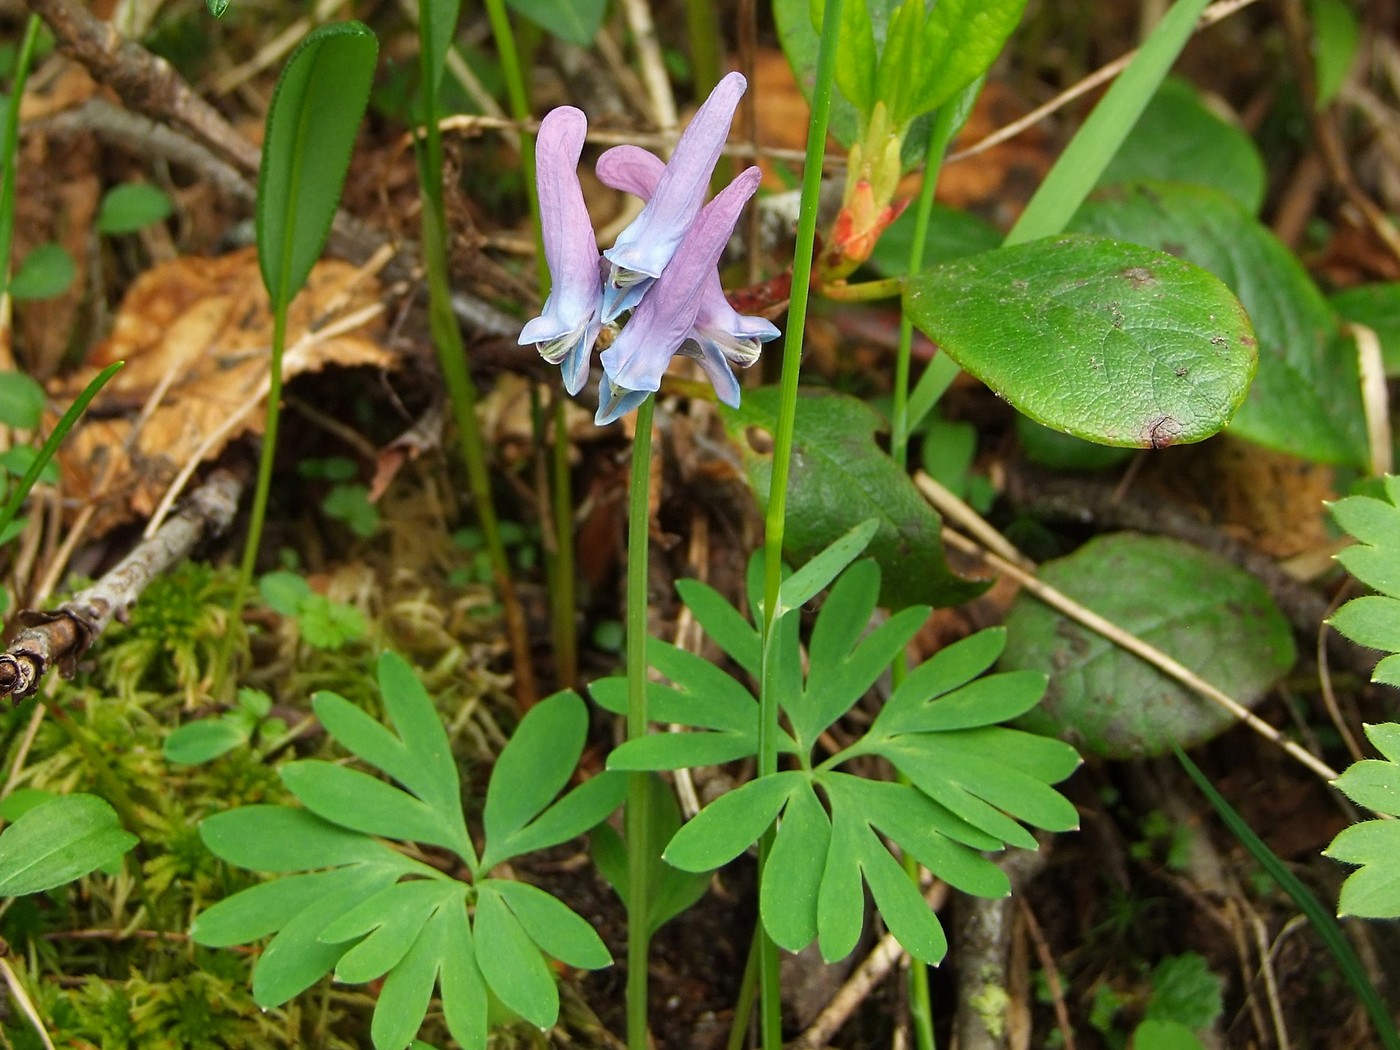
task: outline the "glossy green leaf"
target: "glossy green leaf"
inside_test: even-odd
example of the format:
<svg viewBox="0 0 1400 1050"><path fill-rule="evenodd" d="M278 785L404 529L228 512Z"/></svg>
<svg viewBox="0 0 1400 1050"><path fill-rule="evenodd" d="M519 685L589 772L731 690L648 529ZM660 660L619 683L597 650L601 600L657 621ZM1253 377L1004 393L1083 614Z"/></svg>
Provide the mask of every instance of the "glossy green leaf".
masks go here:
<svg viewBox="0 0 1400 1050"><path fill-rule="evenodd" d="M327 821L305 810L273 805L252 805L216 814L201 822L200 832L205 845L218 857L239 867L261 872L291 872L355 863L385 864L399 858L405 866L399 870L415 870L415 864L381 844L363 835Z"/></svg>
<svg viewBox="0 0 1400 1050"><path fill-rule="evenodd" d="M255 226L261 272L275 312L284 310L304 284L314 262L319 257L336 211L357 131L368 100L378 51L375 35L360 22L324 24L312 30L291 54L278 82L268 112L256 200Z"/></svg>
<svg viewBox="0 0 1400 1050"><path fill-rule="evenodd" d="M163 753L166 760L174 764L200 765L248 742L249 734L247 727L232 719L220 717L203 719L180 726L170 732L163 745Z"/></svg>
<svg viewBox="0 0 1400 1050"><path fill-rule="evenodd" d="M377 1050L400 1050L410 1043L426 1017L447 945L447 926L435 914L421 930L398 964L387 975L380 990L371 1024L371 1038Z"/></svg>
<svg viewBox="0 0 1400 1050"><path fill-rule="evenodd" d="M1061 234L1133 127L1192 34L1208 0L1176 0L1144 40L1128 66L1120 73L1044 178L1004 242L1007 247Z"/></svg>
<svg viewBox="0 0 1400 1050"><path fill-rule="evenodd" d="M356 942L336 961L335 980L347 983L366 983L386 974L401 962L437 910L455 903L462 907L465 889L462 884L447 880L420 879L401 881L366 899L326 926L318 936L321 941L333 944Z"/></svg>
<svg viewBox="0 0 1400 1050"><path fill-rule="evenodd" d="M768 876L760 882L760 913L765 930L780 947L792 952L800 951L816 939L819 890L830 845L831 824L824 808L809 785L793 792L783 813L767 862Z"/></svg>
<svg viewBox="0 0 1400 1050"><path fill-rule="evenodd" d="M1189 82L1169 77L1163 82L1098 181L1099 188L1147 179L1193 184L1213 188L1231 196L1249 215L1257 215L1263 202L1267 180L1262 156L1251 138L1242 129L1219 116L1203 102L1200 95Z"/></svg>
<svg viewBox="0 0 1400 1050"><path fill-rule="evenodd" d="M540 950L567 965L582 969L599 969L612 965L612 958L599 936L585 920L556 897L534 886L522 882L505 880L489 880L481 884L482 889L489 885L506 903L520 924Z"/></svg>
<svg viewBox="0 0 1400 1050"><path fill-rule="evenodd" d="M661 850L681 826L681 814L672 788L659 777L652 776L647 779L650 797L646 812L649 819L648 842L652 850L647 859L648 874L647 917L649 933L654 934L661 926L696 903L707 890L710 880L708 872L684 872L661 860ZM594 863L625 905L629 902L627 848L621 835L609 824L602 824L594 829L590 837Z"/></svg>
<svg viewBox="0 0 1400 1050"><path fill-rule="evenodd" d="M123 829L115 810L103 799L88 793L52 797L31 809L0 833L0 897L13 897L61 886L119 858L137 843L138 837Z"/></svg>
<svg viewBox="0 0 1400 1050"><path fill-rule="evenodd" d="M310 811L327 820L365 834L456 848L461 844L462 833L445 822L439 814L417 798L362 771L319 760L303 760L281 766L280 774L287 787Z"/></svg>
<svg viewBox="0 0 1400 1050"><path fill-rule="evenodd" d="M259 957L253 972L253 999L261 1008L270 1009L283 1004L329 973L349 945L325 943L318 938L327 925L346 911L394 882L399 874L387 866L356 865L345 878L345 884L333 892L324 894L288 921L273 938Z"/></svg>
<svg viewBox="0 0 1400 1050"><path fill-rule="evenodd" d="M507 0L510 7L555 37L584 48L590 47L602 23L607 7L607 0Z"/></svg>
<svg viewBox="0 0 1400 1050"><path fill-rule="evenodd" d="M1158 251L1097 237L1077 235L1039 241L935 266L913 277L905 287L904 305L917 326L937 342L945 353L1032 419L1065 432L1104 444L1151 448L1201 440L1221 430L1243 401L1256 365L1255 339L1241 305L1221 282L1201 268Z"/></svg>
<svg viewBox="0 0 1400 1050"><path fill-rule="evenodd" d="M363 875L360 864L324 871L292 875L257 884L214 903L199 914L190 928L191 940L208 947L222 947L246 944L277 932L297 915L324 897L330 896L351 885L358 885Z"/></svg>
<svg viewBox="0 0 1400 1050"><path fill-rule="evenodd" d="M1122 532L1093 539L1071 555L1042 565L1041 580L1173 657L1245 705L1251 707L1294 662L1292 631L1259 581L1234 565L1183 542ZM1007 620L1008 640L1002 668L1039 670L1051 675L1044 702L1020 721L1025 728L1066 739L1085 750L1111 757L1155 755L1208 740L1234 724L1235 717L1106 639L1024 595L1018 597Z"/></svg>
<svg viewBox="0 0 1400 1050"><path fill-rule="evenodd" d="M157 187L147 183L127 183L112 188L103 196L97 219L97 227L100 232L111 235L129 233L160 222L173 212L173 204L168 195Z"/></svg>
<svg viewBox="0 0 1400 1050"><path fill-rule="evenodd" d="M1335 99L1356 60L1362 41L1362 29L1349 4L1343 0L1309 0L1308 11L1313 27L1313 55L1315 66L1315 101L1318 109L1325 108Z"/></svg>
<svg viewBox="0 0 1400 1050"><path fill-rule="evenodd" d="M917 55L921 75L911 77L909 69L893 63L882 64L880 80L885 93L899 95L901 85L909 91L902 104L892 107L896 124L942 106L989 68L1020 21L1027 0L940 0L926 15L921 34L913 44L912 54Z"/></svg>
<svg viewBox="0 0 1400 1050"><path fill-rule="evenodd" d="M955 576L946 564L940 539L941 521L902 469L876 444L875 433L883 424L878 414L859 400L829 391L802 389L797 403L784 555L800 565L875 512L881 524L867 551L884 569L881 604L896 609L917 604L944 606L967 600L986 588ZM730 435L741 447L749 480L762 504L767 502L772 465L771 438L776 429L777 388L767 387L747 392L739 410L721 409L721 417Z"/></svg>
<svg viewBox="0 0 1400 1050"><path fill-rule="evenodd" d="M65 247L56 243L45 243L34 248L22 260L9 283L9 294L15 301L35 300L55 297L67 291L77 276L76 265Z"/></svg>
<svg viewBox="0 0 1400 1050"><path fill-rule="evenodd" d="M1231 433L1263 445L1321 462L1363 464L1367 458L1355 349L1337 337L1336 317L1298 260L1273 234L1222 193L1201 187L1166 183L1143 183L1099 193L1075 216L1074 229L1171 251L1211 272L1234 291L1251 319L1258 348L1258 370L1245 402L1231 422Z"/></svg>
<svg viewBox="0 0 1400 1050"><path fill-rule="evenodd" d="M557 1018L559 1003L556 984L538 948L492 884L482 886L476 909L474 929L477 958L487 984L503 1004L542 1030L552 1026Z"/></svg>
<svg viewBox="0 0 1400 1050"><path fill-rule="evenodd" d="M858 524L814 555L799 569L781 583L777 610L774 616L782 616L791 611L800 608L828 586L869 544L880 525L879 518L870 518Z"/></svg>
<svg viewBox="0 0 1400 1050"><path fill-rule="evenodd" d="M710 639L755 679L760 676L761 670L761 644L759 630L712 587L697 580L685 578L676 580L677 593Z"/></svg>
<svg viewBox="0 0 1400 1050"><path fill-rule="evenodd" d="M931 965L937 965L947 953L947 941L937 917L907 873L891 855L867 825L859 836L858 843L861 870L885 925L911 956Z"/></svg>
<svg viewBox="0 0 1400 1050"><path fill-rule="evenodd" d="M1359 285L1332 295L1329 301L1330 306L1346 321L1366 326L1374 332L1379 340L1387 377L1400 376L1400 281Z"/></svg>
<svg viewBox="0 0 1400 1050"><path fill-rule="evenodd" d="M39 425L46 402L46 393L42 385L25 373L6 370L0 372L0 423L19 429L32 430Z"/></svg>
<svg viewBox="0 0 1400 1050"><path fill-rule="evenodd" d="M726 863L754 843L770 826L793 792L804 789L805 775L795 771L786 771L753 780L717 798L681 828L664 850L663 860L683 870L696 872L712 870Z"/></svg>
<svg viewBox="0 0 1400 1050"><path fill-rule="evenodd" d="M481 864L481 871L489 870L496 865L517 855L554 846L583 834L598 825L620 806L626 792L626 776L605 772L594 776L568 793L529 824L500 840L488 840Z"/></svg>
<svg viewBox="0 0 1400 1050"><path fill-rule="evenodd" d="M581 753L587 729L587 712L582 700L573 692L560 692L542 701L528 711L498 758L489 783L483 818L488 846L513 834L542 812L568 782Z"/></svg>

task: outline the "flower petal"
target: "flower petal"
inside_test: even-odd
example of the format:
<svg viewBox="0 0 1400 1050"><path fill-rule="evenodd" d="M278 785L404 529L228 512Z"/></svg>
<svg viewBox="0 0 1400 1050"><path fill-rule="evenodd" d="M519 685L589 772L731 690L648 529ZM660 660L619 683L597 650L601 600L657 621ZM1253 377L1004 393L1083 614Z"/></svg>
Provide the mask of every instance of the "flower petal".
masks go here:
<svg viewBox="0 0 1400 1050"><path fill-rule="evenodd" d="M540 316L531 320L521 329L520 344L535 343L545 360L562 364L565 386L574 395L586 383L592 346L601 328L601 288L598 247L576 172L587 128L586 116L575 107L559 107L549 112L542 121L536 148L537 178L542 236L553 287Z"/></svg>
<svg viewBox="0 0 1400 1050"><path fill-rule="evenodd" d="M742 209L757 188L760 177L759 169L753 166L742 173L703 208L687 231L670 263L645 296L614 343L602 355L603 366L612 385L630 390L658 390L662 374L691 331L700 308L702 292L716 279L716 266Z"/></svg>
<svg viewBox="0 0 1400 1050"><path fill-rule="evenodd" d="M610 424L640 406L654 392L632 390L613 386L605 372L600 380L599 391L599 406L595 416L595 425L602 426Z"/></svg>
<svg viewBox="0 0 1400 1050"><path fill-rule="evenodd" d="M608 322L639 299L649 279L658 278L678 248L689 226L700 212L714 166L726 140L735 109L748 83L742 75L734 71L720 81L683 133L646 206L638 217L619 235L613 247L603 254L611 264L603 311L604 320Z"/></svg>

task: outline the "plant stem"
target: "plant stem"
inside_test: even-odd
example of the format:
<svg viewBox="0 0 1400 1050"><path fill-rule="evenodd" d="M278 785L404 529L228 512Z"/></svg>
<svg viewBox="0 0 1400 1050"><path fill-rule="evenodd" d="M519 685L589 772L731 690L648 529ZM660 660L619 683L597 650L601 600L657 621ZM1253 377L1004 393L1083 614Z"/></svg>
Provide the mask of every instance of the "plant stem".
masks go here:
<svg viewBox="0 0 1400 1050"><path fill-rule="evenodd" d="M827 134L842 0L825 0L823 27L812 94L812 121L809 129L793 267L791 298L783 351L780 400L766 521L763 627L763 657L758 745L760 777L777 771L779 701L773 683L773 656L776 650L774 614L778 606L788 478L790 470L800 364L811 283L823 154ZM781 1011L777 948L761 928L759 932L762 1035L764 1050L779 1050L781 1043ZM773 842L771 827L759 842L760 881Z"/></svg>
<svg viewBox="0 0 1400 1050"><path fill-rule="evenodd" d="M269 379L262 444L246 541L231 603L230 615L236 619L243 615L243 607L252 581L268 506L279 422L283 374L282 364L285 347L288 309L292 296L283 294L273 305L273 328ZM225 677L229 669L238 632L230 630L222 647L213 680L216 693L225 692Z"/></svg>
<svg viewBox="0 0 1400 1050"><path fill-rule="evenodd" d="M442 188L442 148L434 93L424 91L424 136L418 144L419 175L423 202L421 220L423 257L428 280L430 328L451 404L470 489L491 565L496 589L500 596L513 657L516 698L524 707L538 698L524 613L514 587L493 498L485 448L476 411L478 392L466 364L465 349L452 307L446 245L446 222ZM435 84L426 48L420 48L422 83ZM430 22L427 11L420 6L420 33Z"/></svg>
<svg viewBox="0 0 1400 1050"><path fill-rule="evenodd" d="M649 506L650 455L654 397L648 397L637 410L630 480L626 598L626 659L628 687L627 739L639 739L647 733L647 685ZM649 840L650 772L629 773L625 824L628 859L628 953L627 1008L629 1050L647 1050L649 922L648 888L651 847Z"/></svg>

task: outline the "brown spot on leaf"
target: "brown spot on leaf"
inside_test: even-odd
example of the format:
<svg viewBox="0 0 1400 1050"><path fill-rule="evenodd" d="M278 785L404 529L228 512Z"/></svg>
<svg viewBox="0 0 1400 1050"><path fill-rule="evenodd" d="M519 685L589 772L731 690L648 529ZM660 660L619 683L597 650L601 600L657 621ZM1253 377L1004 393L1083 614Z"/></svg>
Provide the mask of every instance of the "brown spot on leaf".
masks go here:
<svg viewBox="0 0 1400 1050"><path fill-rule="evenodd" d="M1163 415L1155 418L1148 423L1141 436L1140 443L1143 447L1158 449L1166 448L1175 443L1176 439L1180 437L1184 429L1180 421L1169 415Z"/></svg>
<svg viewBox="0 0 1400 1050"><path fill-rule="evenodd" d="M1139 289L1156 283L1156 279L1151 270L1143 267L1130 267L1122 272L1122 276L1127 279L1134 289Z"/></svg>

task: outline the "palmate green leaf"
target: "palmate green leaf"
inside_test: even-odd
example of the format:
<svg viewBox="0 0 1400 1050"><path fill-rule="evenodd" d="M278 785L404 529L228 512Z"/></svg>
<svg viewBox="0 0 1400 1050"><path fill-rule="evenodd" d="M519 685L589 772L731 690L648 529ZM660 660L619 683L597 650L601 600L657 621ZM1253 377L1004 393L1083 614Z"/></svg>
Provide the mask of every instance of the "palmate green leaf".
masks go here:
<svg viewBox="0 0 1400 1050"><path fill-rule="evenodd" d="M770 826L793 793L805 789L806 775L796 771L785 771L757 779L723 795L708 805L673 837L663 854L664 861L684 870L696 872L713 870L726 863L754 843Z"/></svg>
<svg viewBox="0 0 1400 1050"><path fill-rule="evenodd" d="M321 760L305 760L286 764L279 770L284 783L309 810L324 819L365 834L443 846L467 856L469 847L464 828L453 828L437 812L415 797L364 772Z"/></svg>
<svg viewBox="0 0 1400 1050"><path fill-rule="evenodd" d="M292 53L280 77L269 108L256 200L255 226L261 272L275 312L283 311L303 285L325 242L339 200L357 130L367 104L377 56L377 41L368 27L358 22L324 24L311 31Z"/></svg>
<svg viewBox="0 0 1400 1050"><path fill-rule="evenodd" d="M255 885L217 902L199 914L190 928L190 936L196 943L209 947L223 947L246 944L277 932L295 916L317 901L357 882L363 865L349 865L331 870L286 876Z"/></svg>
<svg viewBox="0 0 1400 1050"><path fill-rule="evenodd" d="M907 873L888 851L867 824L857 838L861 870L879 912L887 927L911 956L931 965L939 964L947 952L947 941L937 917Z"/></svg>
<svg viewBox="0 0 1400 1050"><path fill-rule="evenodd" d="M710 639L714 642L755 680L761 673L761 641L759 631L714 588L697 580L687 578L675 581L677 593Z"/></svg>
<svg viewBox="0 0 1400 1050"><path fill-rule="evenodd" d="M540 950L569 966L582 969L599 969L612 965L612 958L599 936L587 922L554 896L536 887L522 882L505 880L485 880L478 888L483 891L488 887L503 899L523 928Z"/></svg>
<svg viewBox="0 0 1400 1050"><path fill-rule="evenodd" d="M330 972L349 945L345 943L332 944L321 941L320 936L327 925L365 899L386 888L398 878L399 872L387 865L358 864L348 869L342 886L323 895L288 920L265 948L254 967L252 984L254 1001L265 1010L280 1006L309 987Z"/></svg>
<svg viewBox="0 0 1400 1050"><path fill-rule="evenodd" d="M124 829L114 809L104 800L88 793L53 797L30 809L0 833L0 897L12 897L54 888L85 875L119 858L137 843L137 837Z"/></svg>
<svg viewBox="0 0 1400 1050"><path fill-rule="evenodd" d="M447 939L447 929L444 923L434 920L446 909L464 910L460 904L453 902L443 905L419 931L415 939L396 966L387 975L380 990L371 1024L371 1038L377 1050L403 1050L412 1042L426 1015L443 960Z"/></svg>
<svg viewBox="0 0 1400 1050"><path fill-rule="evenodd" d="M477 958L487 984L503 1004L537 1027L543 1029L550 1027L557 1019L559 1003L556 984L540 951L495 886L483 885L477 904L474 928Z"/></svg>
<svg viewBox="0 0 1400 1050"><path fill-rule="evenodd" d="M865 552L884 568L881 604L895 610L919 603L942 607L968 600L986 587L958 577L947 566L941 540L941 520L908 477L874 439L884 422L873 409L854 398L824 390L801 389L797 401L784 556L801 565L875 512L881 524ZM773 461L769 443L753 441L755 433L776 431L778 394L776 386L747 391L739 410L721 409L721 419L743 454L747 477L761 504L767 503Z"/></svg>
<svg viewBox="0 0 1400 1050"><path fill-rule="evenodd" d="M868 545L880 526L879 518L872 518L861 522L812 557L797 571L782 581L779 591L778 609L774 615L781 616L803 606L831 583Z"/></svg>
<svg viewBox="0 0 1400 1050"><path fill-rule="evenodd" d="M1167 250L1215 275L1236 294L1250 317L1257 340L1258 369L1245 401L1231 422L1231 433L1259 444L1321 462L1362 465L1367 462L1356 350L1338 336L1337 319L1314 282L1291 251L1251 215L1220 191L1198 186L1153 181L1112 188L1096 194L1075 216L1072 229Z"/></svg>
<svg viewBox="0 0 1400 1050"><path fill-rule="evenodd" d="M1220 280L1199 267L1159 251L1098 237L1071 235L1005 248L927 268L905 284L904 307L914 322L956 362L1033 420L1083 439L1110 445L1151 448L1202 440L1222 429L1246 397L1257 361L1253 331L1241 305Z"/></svg>
<svg viewBox="0 0 1400 1050"><path fill-rule="evenodd" d="M332 823L304 810L272 805L252 805L209 816L201 823L200 834L205 844L216 856L239 867L262 872L293 872L358 863L389 866L402 873L417 872L431 873L433 869L415 862L366 836Z"/></svg>
<svg viewBox="0 0 1400 1050"><path fill-rule="evenodd" d="M567 784L581 752L587 728L587 712L580 699L572 692L560 692L532 707L522 720L497 760L488 789L483 818L488 842L505 838L522 827L539 814Z"/></svg>
<svg viewBox="0 0 1400 1050"><path fill-rule="evenodd" d="M1221 558L1181 541L1120 532L1095 538L1070 555L1042 565L1042 580L1167 653L1247 706L1256 704L1295 660L1292 630L1259 580ZM1007 620L1008 642L1000 664L1003 669L1049 672L1050 683L1043 702L1018 721L1023 728L1068 739L1083 750L1111 757L1146 756L1208 740L1236 723L1235 717L1121 648L1037 602L1017 600Z"/></svg>
<svg viewBox="0 0 1400 1050"><path fill-rule="evenodd" d="M810 784L791 792L768 857L767 869L773 875L760 880L760 913L764 927L777 945L791 952L801 951L816 938L818 901L823 872L831 843L831 822Z"/></svg>
<svg viewBox="0 0 1400 1050"><path fill-rule="evenodd" d="M702 897L709 885L709 874L682 871L661 860L660 851L681 826L681 814L673 791L660 777L652 776L647 779L650 797L647 809L649 824L648 842L652 850L648 858L647 924L649 933L654 935L661 926L690 907ZM607 823L595 827L590 837L591 851L595 865L626 906L629 902L627 847L621 835Z"/></svg>
<svg viewBox="0 0 1400 1050"><path fill-rule="evenodd" d="M403 742L406 763L402 783L454 826L465 827L462 811L460 781L448 737L441 718L417 675L407 661L395 653L387 651L380 656L377 672L385 710ZM396 780L398 772L386 769Z"/></svg>
<svg viewBox="0 0 1400 1050"><path fill-rule="evenodd" d="M364 983L381 977L399 964L438 909L451 906L465 907L466 885L444 878L401 881L365 900L339 917L321 932L318 939L332 944L359 940L336 962L335 979L347 983Z"/></svg>
<svg viewBox="0 0 1400 1050"><path fill-rule="evenodd" d="M627 776L606 771L591 778L570 792L528 824L497 842L489 841L479 869L485 871L517 855L547 848L569 840L594 828L616 810L626 794Z"/></svg>
<svg viewBox="0 0 1400 1050"><path fill-rule="evenodd" d="M443 1011L449 1030L464 1050L486 1050L488 1025L487 1013L488 999L485 982L478 963L474 940L464 909L450 908L439 912L435 920L443 925L445 942L439 975Z"/></svg>

